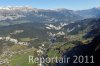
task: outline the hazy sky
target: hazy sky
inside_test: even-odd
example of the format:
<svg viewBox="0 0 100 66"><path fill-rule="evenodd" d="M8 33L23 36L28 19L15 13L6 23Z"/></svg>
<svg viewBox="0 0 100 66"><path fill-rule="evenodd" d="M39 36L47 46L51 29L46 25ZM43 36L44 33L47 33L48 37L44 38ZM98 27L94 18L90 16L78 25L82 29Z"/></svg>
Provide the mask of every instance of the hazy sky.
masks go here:
<svg viewBox="0 0 100 66"><path fill-rule="evenodd" d="M99 7L100 5L100 0L0 0L0 6L32 6L34 8L40 8L51 9L60 8L64 8L76 10L80 10L87 9L95 7Z"/></svg>

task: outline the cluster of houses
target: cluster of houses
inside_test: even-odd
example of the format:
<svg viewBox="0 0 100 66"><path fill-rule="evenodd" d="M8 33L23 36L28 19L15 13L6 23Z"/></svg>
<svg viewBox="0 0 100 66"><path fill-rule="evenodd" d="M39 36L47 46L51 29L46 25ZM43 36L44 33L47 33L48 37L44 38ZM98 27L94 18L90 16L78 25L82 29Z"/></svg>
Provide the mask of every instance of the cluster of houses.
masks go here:
<svg viewBox="0 0 100 66"><path fill-rule="evenodd" d="M24 45L28 46L30 44L27 42L20 42L16 39L12 38L8 36L6 37L0 37L0 40L3 40L13 42L15 44Z"/></svg>
<svg viewBox="0 0 100 66"><path fill-rule="evenodd" d="M43 54L45 52L43 51L47 49L44 48L44 44L41 45L43 46L39 46L39 49L37 51L38 55Z"/></svg>

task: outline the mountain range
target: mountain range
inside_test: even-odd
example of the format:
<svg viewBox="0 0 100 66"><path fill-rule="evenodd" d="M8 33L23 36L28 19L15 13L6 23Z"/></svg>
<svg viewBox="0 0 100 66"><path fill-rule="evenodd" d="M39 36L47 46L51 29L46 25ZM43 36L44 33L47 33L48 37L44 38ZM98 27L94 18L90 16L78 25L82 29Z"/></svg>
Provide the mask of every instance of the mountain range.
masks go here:
<svg viewBox="0 0 100 66"><path fill-rule="evenodd" d="M58 9L40 9L29 7L17 6L11 7L13 6L9 6L7 7L0 7L0 64L1 62L0 66L23 66L38 66L38 64L29 64L26 59L30 54L35 56L33 57L40 56L38 57L42 56L46 58L47 57L55 57L55 54L58 58L60 55L60 57L64 55L65 54L66 56L70 56L70 57L76 54L77 55L86 55L91 56L89 55L94 55L95 60L98 65L99 61L100 40L100 8L94 8L83 10L78 10L76 11L62 8ZM67 65L72 66L86 66L85 64L67 64ZM45 64L40 66L42 66L46 65L47 66L56 66L55 64L50 65L46 63L43 63ZM59 64L57 66L66 66L66 63L65 65ZM91 65L91 64L87 66L95 66L96 65ZM95 38L93 37L98 36ZM22 61L24 60L25 62Z"/></svg>
<svg viewBox="0 0 100 66"><path fill-rule="evenodd" d="M90 18L96 18L100 17L100 10L99 6L98 8L93 8L85 10L77 10L77 11L65 9L64 8L56 9L52 10L54 9L40 9L29 7L19 6L21 7L17 6L15 6L11 7L13 6L9 6L7 7L0 7L0 24L1 26L17 24L26 23L32 22L33 24L34 22L38 23L36 22L41 23L48 23L63 22L69 23L72 22L76 22L74 21Z"/></svg>

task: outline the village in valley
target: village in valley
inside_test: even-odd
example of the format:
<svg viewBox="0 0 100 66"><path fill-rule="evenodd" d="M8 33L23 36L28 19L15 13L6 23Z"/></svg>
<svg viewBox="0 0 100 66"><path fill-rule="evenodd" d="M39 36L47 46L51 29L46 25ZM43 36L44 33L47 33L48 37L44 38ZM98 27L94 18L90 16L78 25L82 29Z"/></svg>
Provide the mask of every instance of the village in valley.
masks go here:
<svg viewBox="0 0 100 66"><path fill-rule="evenodd" d="M27 42L18 42L18 40L10 37L11 36L6 36L8 37L0 37L0 40L9 41L14 43L15 44L24 45L28 46L30 44Z"/></svg>

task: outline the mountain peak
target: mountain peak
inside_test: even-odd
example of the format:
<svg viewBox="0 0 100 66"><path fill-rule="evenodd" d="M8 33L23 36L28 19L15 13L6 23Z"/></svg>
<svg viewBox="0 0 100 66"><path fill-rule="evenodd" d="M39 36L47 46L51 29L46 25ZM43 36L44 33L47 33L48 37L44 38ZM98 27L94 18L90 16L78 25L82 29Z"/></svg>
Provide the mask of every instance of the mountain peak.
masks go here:
<svg viewBox="0 0 100 66"><path fill-rule="evenodd" d="M95 7L95 9L100 9L100 7Z"/></svg>
<svg viewBox="0 0 100 66"><path fill-rule="evenodd" d="M0 9L8 10L15 9L32 9L32 7L28 6L1 6Z"/></svg>

